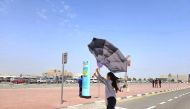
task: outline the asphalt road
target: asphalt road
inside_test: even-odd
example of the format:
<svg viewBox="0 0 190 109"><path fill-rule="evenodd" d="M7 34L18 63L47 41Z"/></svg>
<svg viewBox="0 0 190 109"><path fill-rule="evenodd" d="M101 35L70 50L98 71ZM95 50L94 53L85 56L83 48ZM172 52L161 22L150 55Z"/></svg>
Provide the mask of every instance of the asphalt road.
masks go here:
<svg viewBox="0 0 190 109"><path fill-rule="evenodd" d="M127 100L117 103L117 107L119 107L121 109L190 109L190 88L182 90L179 91L164 93L156 95L152 95L143 97L139 97L132 100Z"/></svg>

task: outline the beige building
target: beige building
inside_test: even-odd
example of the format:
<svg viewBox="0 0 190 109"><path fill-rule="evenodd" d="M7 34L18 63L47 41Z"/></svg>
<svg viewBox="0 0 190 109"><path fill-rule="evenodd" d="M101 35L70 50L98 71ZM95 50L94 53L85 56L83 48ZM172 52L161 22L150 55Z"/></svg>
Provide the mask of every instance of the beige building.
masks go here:
<svg viewBox="0 0 190 109"><path fill-rule="evenodd" d="M44 76L49 77L54 77L59 76L59 78L62 74L62 71L54 69L55 70L49 70L45 73L41 74ZM64 76L66 76L73 77L73 73L66 70L65 69Z"/></svg>
<svg viewBox="0 0 190 109"><path fill-rule="evenodd" d="M189 76L189 74L170 74L171 75L169 76L169 74L162 74L164 75L160 75L160 78L164 78L169 79L169 77L170 77L170 80L174 80L176 83L178 80L184 82L188 82Z"/></svg>

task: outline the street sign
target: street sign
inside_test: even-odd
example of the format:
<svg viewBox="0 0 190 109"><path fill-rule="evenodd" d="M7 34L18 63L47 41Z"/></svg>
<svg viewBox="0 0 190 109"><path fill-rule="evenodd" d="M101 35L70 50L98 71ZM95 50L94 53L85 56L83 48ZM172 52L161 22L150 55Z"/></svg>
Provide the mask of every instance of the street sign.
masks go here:
<svg viewBox="0 0 190 109"><path fill-rule="evenodd" d="M64 64L67 64L67 58L68 54L65 52L66 53L62 53L62 79L61 92L61 103L62 105L64 101L63 98L63 94L64 80Z"/></svg>
<svg viewBox="0 0 190 109"><path fill-rule="evenodd" d="M68 53L63 53L62 56L62 64L67 64Z"/></svg>

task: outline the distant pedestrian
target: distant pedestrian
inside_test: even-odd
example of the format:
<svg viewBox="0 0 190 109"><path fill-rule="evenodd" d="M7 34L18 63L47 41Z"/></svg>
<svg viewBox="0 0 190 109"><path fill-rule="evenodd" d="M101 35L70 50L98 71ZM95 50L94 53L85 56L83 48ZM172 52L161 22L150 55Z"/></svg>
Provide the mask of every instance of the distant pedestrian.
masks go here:
<svg viewBox="0 0 190 109"><path fill-rule="evenodd" d="M56 82L58 85L59 81L59 78L56 74Z"/></svg>
<svg viewBox="0 0 190 109"><path fill-rule="evenodd" d="M81 98L82 94L82 80L83 76L81 75L80 79L78 80L79 88L79 95Z"/></svg>
<svg viewBox="0 0 190 109"><path fill-rule="evenodd" d="M159 86L161 89L161 87L162 82L160 78L159 80Z"/></svg>
<svg viewBox="0 0 190 109"><path fill-rule="evenodd" d="M155 79L155 88L158 88L158 79Z"/></svg>
<svg viewBox="0 0 190 109"><path fill-rule="evenodd" d="M154 89L155 85L155 80L153 78L152 82L152 86Z"/></svg>

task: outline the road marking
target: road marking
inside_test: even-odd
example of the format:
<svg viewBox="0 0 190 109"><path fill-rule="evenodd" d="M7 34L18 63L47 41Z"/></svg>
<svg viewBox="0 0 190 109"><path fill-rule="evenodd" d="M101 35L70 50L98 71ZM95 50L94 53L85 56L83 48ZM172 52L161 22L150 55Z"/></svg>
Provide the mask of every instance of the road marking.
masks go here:
<svg viewBox="0 0 190 109"><path fill-rule="evenodd" d="M142 94L137 94L138 97L142 96Z"/></svg>
<svg viewBox="0 0 190 109"><path fill-rule="evenodd" d="M149 95L149 93L145 93L145 95Z"/></svg>
<svg viewBox="0 0 190 109"><path fill-rule="evenodd" d="M162 102L159 104L165 104L167 102Z"/></svg>
<svg viewBox="0 0 190 109"><path fill-rule="evenodd" d="M182 95L179 95L179 97L182 97Z"/></svg>
<svg viewBox="0 0 190 109"><path fill-rule="evenodd" d="M116 107L114 108L117 109L126 109L128 108Z"/></svg>
<svg viewBox="0 0 190 109"><path fill-rule="evenodd" d="M127 96L127 98L132 98L134 96Z"/></svg>
<svg viewBox="0 0 190 109"><path fill-rule="evenodd" d="M174 97L176 99L179 97Z"/></svg>
<svg viewBox="0 0 190 109"><path fill-rule="evenodd" d="M173 101L173 99L169 99L168 101L171 102L169 101Z"/></svg>
<svg viewBox="0 0 190 109"><path fill-rule="evenodd" d="M119 98L115 99L117 100L121 100L120 96Z"/></svg>
<svg viewBox="0 0 190 109"><path fill-rule="evenodd" d="M146 109L152 109L156 108L156 106L152 106L148 108Z"/></svg>

